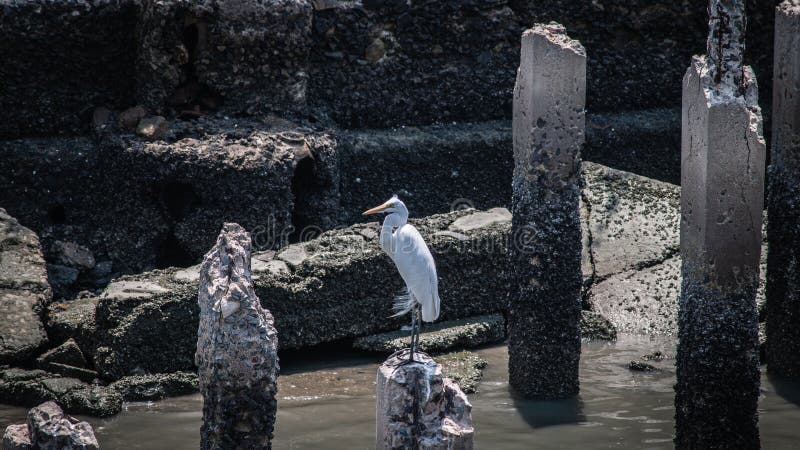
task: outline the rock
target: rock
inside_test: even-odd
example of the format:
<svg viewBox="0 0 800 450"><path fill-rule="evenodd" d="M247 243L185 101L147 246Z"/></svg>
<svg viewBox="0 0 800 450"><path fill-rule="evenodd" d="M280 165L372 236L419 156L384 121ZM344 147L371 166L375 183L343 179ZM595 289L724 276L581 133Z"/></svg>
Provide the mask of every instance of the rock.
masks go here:
<svg viewBox="0 0 800 450"><path fill-rule="evenodd" d="M460 351L436 356L437 361L442 367L442 374L458 385L465 394L470 394L478 391L477 387L483 376L483 370L487 364L485 360L473 352L467 351Z"/></svg>
<svg viewBox="0 0 800 450"><path fill-rule="evenodd" d="M72 338L77 343L85 357L93 357L96 345L96 334L95 311L99 298L91 297L56 303L49 306L47 312L47 329L51 339L56 342L62 342Z"/></svg>
<svg viewBox="0 0 800 450"><path fill-rule="evenodd" d="M629 369L633 371L646 372L660 372L661 370L650 364L646 363L642 361L633 360L628 364Z"/></svg>
<svg viewBox="0 0 800 450"><path fill-rule="evenodd" d="M641 359L645 361L661 361L668 358L669 357L660 351L656 351L645 355L643 355Z"/></svg>
<svg viewBox="0 0 800 450"><path fill-rule="evenodd" d="M150 298L167 291L164 287L154 282L146 281L124 280L111 282L100 295L101 299L121 300L140 299L145 299Z"/></svg>
<svg viewBox="0 0 800 450"><path fill-rule="evenodd" d="M418 362L405 365L399 365L408 354L395 354L379 366L377 384L377 416L375 449L423 448L428 449L472 449L474 429L472 425L471 406L466 396L457 385L447 378L442 378L442 367L424 353L414 355Z"/></svg>
<svg viewBox="0 0 800 450"><path fill-rule="evenodd" d="M22 226L4 210L0 208L0 364L25 361L34 356L38 350L46 344L47 338L40 316L41 311L51 299L52 294L48 284L44 260L37 235L29 229Z"/></svg>
<svg viewBox="0 0 800 450"><path fill-rule="evenodd" d="M600 314L592 311L583 310L581 318L581 335L582 339L599 340L615 340L617 337L617 329L609 320Z"/></svg>
<svg viewBox="0 0 800 450"><path fill-rule="evenodd" d="M132 101L134 84L135 40L135 5L128 3L85 3L78 9L74 3L58 3L36 0L31 2L6 4L0 20L0 42L4 43L0 53L0 60L14 62L0 69L3 86L0 96L0 136L4 139L32 136L85 133L89 128L93 110L100 105L113 109L121 108Z"/></svg>
<svg viewBox="0 0 800 450"><path fill-rule="evenodd" d="M99 261L95 266L92 272L92 275L97 278L101 278L109 276L113 270L113 261Z"/></svg>
<svg viewBox="0 0 800 450"><path fill-rule="evenodd" d="M54 296L57 298L61 298L68 297L69 295L74 289L79 276L79 269L58 264L47 264L48 280L54 292Z"/></svg>
<svg viewBox="0 0 800 450"><path fill-rule="evenodd" d="M306 250L305 244L293 244L277 254L277 258L287 263L292 267L296 267L303 263L310 256Z"/></svg>
<svg viewBox="0 0 800 450"><path fill-rule="evenodd" d="M32 444L35 448L46 449L66 449L99 450L99 445L90 424L86 422L81 422L64 414L60 407L54 402L50 401L33 408L28 412L27 425Z"/></svg>
<svg viewBox="0 0 800 450"><path fill-rule="evenodd" d="M19 220L36 230L45 231L43 247L57 240L76 243L91 249L97 261L112 261L116 272L131 273L171 266L189 266L200 261L205 251L212 246L223 220L236 221L254 232L257 247L265 250L285 246L288 241L293 212L302 216L308 226L329 229L338 224L339 207L336 196L339 185L335 159L336 141L330 133L306 131L290 133L274 130L261 122L249 119L226 119L214 116L190 121L175 121L170 125L178 139L167 137L165 141L150 142L133 135L109 133L97 141L87 138L53 138L17 141L0 140L0 187L0 204L15 212ZM314 157L301 164L296 149L304 149Z"/></svg>
<svg viewBox="0 0 800 450"><path fill-rule="evenodd" d="M108 108L102 107L98 107L93 111L92 122L92 128L96 130L101 130L108 126L111 119L112 113Z"/></svg>
<svg viewBox="0 0 800 450"><path fill-rule="evenodd" d="M391 313L391 300L403 284L394 266L379 247L377 237L367 241L362 233L366 225L356 225L349 228L327 232L303 245L309 257L292 271L254 272L259 278L253 277L256 293L275 316L276 327L281 334L280 348L291 349L397 329L408 321L404 318L386 319ZM112 380L128 375L192 370L198 315L195 301L197 284L175 280L176 268L123 278L117 281L137 280L160 285L166 290L147 298L120 300L105 298L98 300L96 320L99 345L94 358L95 366L105 378ZM450 320L503 310L504 283L501 276L506 260L502 243L506 240L508 224L498 223L463 234L469 237L469 241L458 241L446 236L433 236L435 232L447 229L453 221L472 211L460 211L413 221L431 246L439 270L442 301L442 320ZM271 260L269 254L256 253L252 259ZM343 327L340 317L348 317L348 325Z"/></svg>
<svg viewBox="0 0 800 450"><path fill-rule="evenodd" d="M91 270L95 267L96 261L91 251L85 247L73 242L69 242L55 241L51 248L51 252L54 253L54 258L62 265L75 268L81 271Z"/></svg>
<svg viewBox="0 0 800 450"><path fill-rule="evenodd" d="M140 120L136 128L136 134L150 140L157 140L164 139L169 131L169 123L163 116L152 116Z"/></svg>
<svg viewBox="0 0 800 450"><path fill-rule="evenodd" d="M424 325L420 333L419 350L426 352L440 352L460 348L471 348L503 340L505 336L505 321L502 315L496 314ZM385 333L357 338L352 345L358 349L391 353L410 346L410 331L394 331Z"/></svg>
<svg viewBox="0 0 800 450"><path fill-rule="evenodd" d="M56 373L69 378L76 378L87 382L91 382L98 377L98 373L92 370L88 369L84 356L75 340L71 338L60 346L50 350L37 358L37 366L42 369L52 373Z"/></svg>
<svg viewBox="0 0 800 450"><path fill-rule="evenodd" d="M592 287L589 296L589 302L594 310L609 320L619 332L645 334L654 334L671 335L677 332L678 297L680 290L680 256L674 256L661 263L641 270L630 270L610 277Z"/></svg>
<svg viewBox="0 0 800 450"><path fill-rule="evenodd" d="M175 373L157 374L125 377L111 384L110 387L118 392L125 401L151 401L158 400L169 397L191 394L198 391L198 378L196 373L190 372L173 372Z"/></svg>
<svg viewBox="0 0 800 450"><path fill-rule="evenodd" d="M136 130L141 119L147 117L148 113L147 109L140 105L127 109L118 115L118 123L121 128L125 130L132 131Z"/></svg>
<svg viewBox="0 0 800 450"><path fill-rule="evenodd" d="M31 407L46 401L55 401L62 405L66 411L72 414L84 414L100 417L105 417L119 413L122 408L122 398L115 390L102 386L88 384L78 379L65 377L40 370L28 370L13 368L0 370L0 403Z"/></svg>
<svg viewBox="0 0 800 450"><path fill-rule="evenodd" d="M302 0L257 2L248 1L233 3L216 0L205 3L180 2L170 3L148 0L141 3L137 20L137 85L138 96L146 106L159 109L185 78L185 65L192 56L191 70L203 87L225 99L221 107L226 112L237 115L274 112L285 116L304 109L309 75L308 52L312 41L310 33L313 9L310 1ZM196 47L187 50L185 33L191 35L197 43ZM175 48L182 49L183 55L175 56Z"/></svg>
<svg viewBox="0 0 800 450"><path fill-rule="evenodd" d="M408 319L389 319L391 299L403 286L393 265L377 245L378 223L365 223L325 233L303 244L308 258L292 270L261 270L263 263L286 262L277 258L271 249L253 254L251 265L256 292L275 316L283 349L292 349L399 329ZM198 268L169 269L122 277L118 281L137 281L157 284L166 290L145 298L122 300L95 297L64 303L64 310L50 309L51 330L60 330L52 337L60 341L74 336L86 355L94 355L95 366L106 379L113 380L128 375L192 370L198 318L195 302ZM508 239L509 223L500 221L452 237L449 227L455 220L478 212L460 210L450 213L412 220L430 245L439 270L443 321L502 311L508 287L504 281L506 266L505 245ZM627 302L635 302L622 282L613 289ZM100 341L100 355L86 344L91 336ZM263 228L256 228L252 235L255 243L264 242ZM623 322L597 309L619 329ZM631 175L633 185L648 181ZM348 325L343 327L337 317L349 317ZM593 185L595 189L603 189L600 178ZM96 321L92 304L98 304Z"/></svg>
<svg viewBox="0 0 800 450"><path fill-rule="evenodd" d="M203 397L203 422L201 428L201 449L208 450L227 447L236 448L270 448L277 409L277 379L279 374L277 332L273 324L274 320L269 310L263 308L253 286L250 269L252 245L250 236L239 224L225 223L216 244L207 254L201 268L198 302L200 309L200 318L195 359L198 369L200 390Z"/></svg>
<svg viewBox="0 0 800 450"><path fill-rule="evenodd" d="M173 274L173 278L178 281L190 283L195 283L199 281L200 270L200 266L199 264L187 268L178 270Z"/></svg>
<svg viewBox="0 0 800 450"><path fill-rule="evenodd" d="M33 450L33 448L27 424L20 424L16 425L9 425L6 429L3 436L3 450Z"/></svg>
<svg viewBox="0 0 800 450"><path fill-rule="evenodd" d="M453 231L461 232L470 231L488 226L497 223L510 223L512 218L511 213L507 208L493 208L484 212L477 212L460 218L454 221L449 227Z"/></svg>
<svg viewBox="0 0 800 450"><path fill-rule="evenodd" d="M58 374L68 378L74 378L88 383L92 383L99 378L99 373L93 370L60 363L50 363L39 366L51 373Z"/></svg>
<svg viewBox="0 0 800 450"><path fill-rule="evenodd" d="M78 345L74 339L71 338L59 346L46 352L37 358L37 363L41 368L46 370L45 365L52 363L56 363L69 365L80 368L87 368L87 363Z"/></svg>
<svg viewBox="0 0 800 450"><path fill-rule="evenodd" d="M511 173L513 169L510 126L506 121L469 124L455 124L387 129L349 130L338 133L337 155L340 160L340 207L343 223L370 221L370 216L362 216L361 212L384 201L389 194L396 193L402 197L414 217L420 217L472 207L482 211L497 207L509 207L511 197ZM397 170L374 170L374 167L395 167ZM378 66L387 63L385 58Z"/></svg>
<svg viewBox="0 0 800 450"><path fill-rule="evenodd" d="M594 266L594 277L599 281L628 270L641 268L666 259L679 251L679 211L680 191L679 187L590 163L584 163L582 169L585 186L581 194L589 207L588 233L591 244L591 256Z"/></svg>
<svg viewBox="0 0 800 450"><path fill-rule="evenodd" d="M367 61L371 63L375 63L384 57L385 53L385 46L383 42L380 38L376 38L375 40L371 42L369 46L366 48L364 56Z"/></svg>

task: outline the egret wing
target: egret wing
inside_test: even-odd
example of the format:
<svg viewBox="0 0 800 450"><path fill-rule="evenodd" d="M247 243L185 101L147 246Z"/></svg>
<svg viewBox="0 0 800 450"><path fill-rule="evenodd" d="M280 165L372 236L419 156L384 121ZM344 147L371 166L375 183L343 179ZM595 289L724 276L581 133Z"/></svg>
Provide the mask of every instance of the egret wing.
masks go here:
<svg viewBox="0 0 800 450"><path fill-rule="evenodd" d="M439 317L440 303L438 292L438 279L434 260L428 247L421 235L413 225L406 224L395 231L395 246L393 259L401 276L412 294L421 303L423 320L427 322L435 321Z"/></svg>

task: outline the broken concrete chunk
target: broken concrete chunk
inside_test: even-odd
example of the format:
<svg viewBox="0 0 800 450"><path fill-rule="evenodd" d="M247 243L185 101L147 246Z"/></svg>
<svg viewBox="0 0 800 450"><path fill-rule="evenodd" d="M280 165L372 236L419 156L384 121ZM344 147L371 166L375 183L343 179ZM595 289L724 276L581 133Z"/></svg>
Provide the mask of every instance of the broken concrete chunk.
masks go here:
<svg viewBox="0 0 800 450"><path fill-rule="evenodd" d="M59 346L46 352L37 358L37 364L41 366L51 363L56 363L69 365L80 368L87 368L87 363L81 350L75 340L71 338ZM43 366L42 368L46 370Z"/></svg>
<svg viewBox="0 0 800 450"><path fill-rule="evenodd" d="M442 375L450 379L460 387L465 394L470 394L478 391L478 385L483 377L483 370L487 364L485 360L473 352L467 351L456 352L436 355L436 360L442 367Z"/></svg>
<svg viewBox="0 0 800 450"><path fill-rule="evenodd" d="M23 406L33 406L42 402L53 400L63 406L65 410L71 414L85 414L100 417L105 417L119 413L122 408L122 399L117 392L107 387L89 384L75 378L64 377L41 370L28 370L11 368L0 371L0 403L12 404Z"/></svg>
<svg viewBox="0 0 800 450"><path fill-rule="evenodd" d="M461 217L453 222L449 228L454 231L466 232L485 227L498 223L510 223L511 219L511 212L505 208L493 208L486 211L479 211L469 215Z"/></svg>
<svg viewBox="0 0 800 450"><path fill-rule="evenodd" d="M617 329L607 318L593 311L589 311L583 310L581 318L581 339L598 340L615 340L617 336Z"/></svg>
<svg viewBox="0 0 800 450"><path fill-rule="evenodd" d="M661 261L678 252L680 216L679 212L680 190L677 186L653 180L592 163L583 163L582 170L585 185L582 194L588 216L585 238L589 239L595 279L602 280L611 275Z"/></svg>
<svg viewBox="0 0 800 450"><path fill-rule="evenodd" d="M152 117L144 118L139 121L136 130L136 134L150 140L155 140L164 139L169 131L169 123L163 116L154 116Z"/></svg>
<svg viewBox="0 0 800 450"><path fill-rule="evenodd" d="M150 401L159 400L164 398L191 394L198 391L198 377L196 373L192 372L173 372L175 373L156 374L125 377L111 384L109 387L115 390L127 401Z"/></svg>
<svg viewBox="0 0 800 450"><path fill-rule="evenodd" d="M162 293L168 292L168 290L156 282L148 281L124 281L115 281L109 284L100 296L101 299L113 299L117 300L134 299L146 299Z"/></svg>
<svg viewBox="0 0 800 450"><path fill-rule="evenodd" d="M306 245L301 243L291 245L277 254L277 258L284 261L292 267L297 267L310 257L309 253L306 250Z"/></svg>
<svg viewBox="0 0 800 450"><path fill-rule="evenodd" d="M502 315L495 314L424 325L421 331L419 345L420 350L426 352L440 352L460 348L473 348L484 344L501 341L505 338L505 321ZM353 346L358 349L391 353L410 346L410 331L395 331L358 338L354 341Z"/></svg>

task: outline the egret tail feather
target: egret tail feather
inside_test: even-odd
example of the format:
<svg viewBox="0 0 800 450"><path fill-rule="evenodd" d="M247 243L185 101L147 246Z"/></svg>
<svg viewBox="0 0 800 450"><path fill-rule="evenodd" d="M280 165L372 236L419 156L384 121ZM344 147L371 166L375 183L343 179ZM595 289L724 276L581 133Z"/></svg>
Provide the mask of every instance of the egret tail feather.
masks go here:
<svg viewBox="0 0 800 450"><path fill-rule="evenodd" d="M416 303L415 298L407 291L395 297L392 310L396 313L389 317L398 317L406 314L410 312L413 308Z"/></svg>

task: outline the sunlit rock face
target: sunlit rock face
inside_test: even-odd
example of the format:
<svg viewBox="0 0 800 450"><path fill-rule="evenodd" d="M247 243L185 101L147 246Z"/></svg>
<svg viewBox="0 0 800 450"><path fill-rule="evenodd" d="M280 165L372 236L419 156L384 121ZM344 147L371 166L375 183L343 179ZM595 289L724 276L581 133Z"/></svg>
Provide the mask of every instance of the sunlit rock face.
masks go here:
<svg viewBox="0 0 800 450"><path fill-rule="evenodd" d="M270 448L277 407L277 379L279 370L277 352L277 332L274 327L272 314L262 307L253 287L250 267L251 247L250 235L238 224L225 223L216 244L207 254L201 268L198 301L200 308L200 322L197 337L196 363L198 367L200 391L203 396L203 424L201 428L201 449L234 448Z"/></svg>
<svg viewBox="0 0 800 450"><path fill-rule="evenodd" d="M39 314L51 298L51 291L47 278L44 259L37 234L22 225L0 207L0 364L20 362L33 357L38 350L47 343L47 336Z"/></svg>

